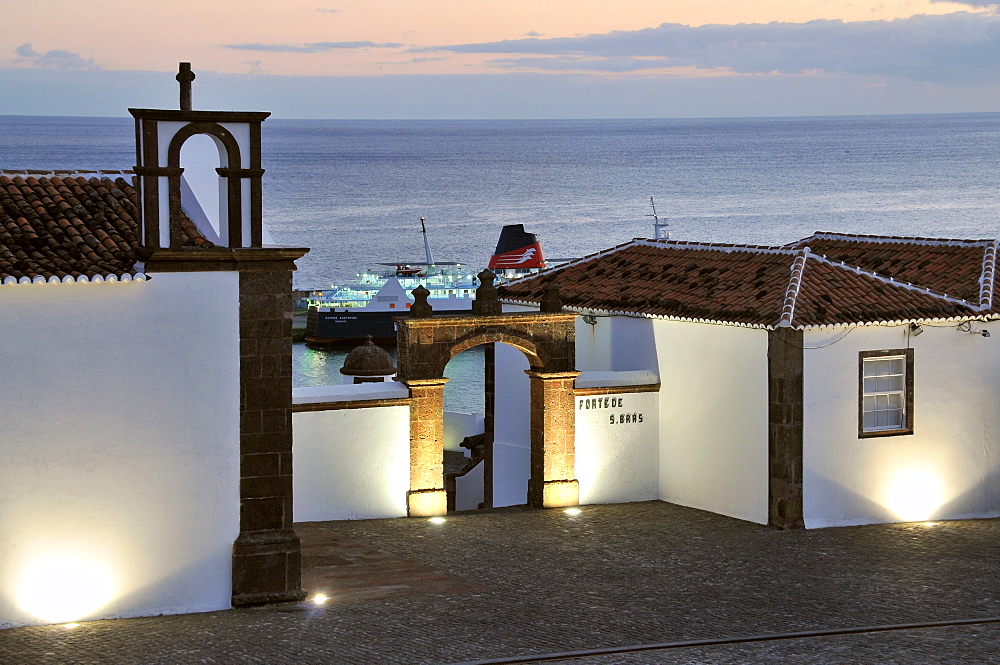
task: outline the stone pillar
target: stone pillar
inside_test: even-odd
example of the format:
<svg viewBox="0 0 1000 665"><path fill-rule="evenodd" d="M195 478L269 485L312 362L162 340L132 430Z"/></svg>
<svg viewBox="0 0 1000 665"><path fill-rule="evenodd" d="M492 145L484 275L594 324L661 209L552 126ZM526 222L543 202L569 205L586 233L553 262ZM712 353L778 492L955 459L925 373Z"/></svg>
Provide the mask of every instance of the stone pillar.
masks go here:
<svg viewBox="0 0 1000 665"><path fill-rule="evenodd" d="M803 507L803 332L789 327L780 327L768 332L768 393L769 411L768 448L769 501L768 512L769 526L781 529L804 528Z"/></svg>
<svg viewBox="0 0 1000 665"><path fill-rule="evenodd" d="M574 381L580 373L576 371L550 373L526 370L530 378L530 446L531 474L528 491L528 504L533 507L560 507L577 505L579 501L579 488L575 473L575 432Z"/></svg>
<svg viewBox="0 0 1000 665"><path fill-rule="evenodd" d="M292 342L291 338L292 276L296 260L308 251L300 248L210 248L157 249L146 252L147 273L226 271L239 273L239 372L240 532L232 547L232 602L234 606L300 600L306 595L301 589L299 540L293 529L292 496L291 363Z"/></svg>
<svg viewBox="0 0 1000 665"><path fill-rule="evenodd" d="M484 346L484 433L483 454L484 476L484 499L483 503L486 508L493 508L495 419L495 407L496 403L495 386L495 343L489 343Z"/></svg>
<svg viewBox="0 0 1000 665"><path fill-rule="evenodd" d="M407 508L409 517L418 517L442 515L447 514L447 496L444 484L444 457L443 396L447 378L404 381L410 391L410 488L407 494Z"/></svg>
<svg viewBox="0 0 1000 665"><path fill-rule="evenodd" d="M241 605L300 600L306 596L300 585L301 561L299 539L293 529L292 496L291 359L291 270L251 270L240 271L240 420L241 442L240 477L240 533L233 546L232 605Z"/></svg>

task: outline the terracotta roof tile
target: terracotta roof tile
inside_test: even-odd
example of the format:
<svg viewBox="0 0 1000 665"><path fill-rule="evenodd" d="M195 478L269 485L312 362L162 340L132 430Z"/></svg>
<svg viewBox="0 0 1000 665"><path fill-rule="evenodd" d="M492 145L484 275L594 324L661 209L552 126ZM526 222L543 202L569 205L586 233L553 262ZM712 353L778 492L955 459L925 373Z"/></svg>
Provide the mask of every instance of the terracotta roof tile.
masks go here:
<svg viewBox="0 0 1000 665"><path fill-rule="evenodd" d="M826 233L818 233L788 246L792 247L808 247L812 252L901 281L920 285L935 292L954 296L972 303L989 305L992 297L993 267L990 265L988 284L979 282L986 268L985 261L995 262L996 240L961 240ZM988 285L989 294L983 293L984 287ZM988 296L986 303L980 301Z"/></svg>
<svg viewBox="0 0 1000 665"><path fill-rule="evenodd" d="M706 244L636 239L629 243L500 287L502 297L509 302L540 303L543 285L555 281L565 306L575 310L633 314L771 327L782 325L803 326L867 323L980 316L988 312L979 305L979 281L984 272L984 244L973 240L944 252L901 241L879 245L878 258L901 275L933 275L941 285L950 264L961 278L951 276L949 284L962 294L971 296L971 302L953 293L946 296L922 285L913 285L871 273L871 269L841 263L804 248ZM908 260L923 261L932 258L922 269L904 264ZM895 260L897 251L905 260Z"/></svg>
<svg viewBox="0 0 1000 665"><path fill-rule="evenodd" d="M72 279L134 275L139 245L137 195L131 183L131 172L100 171L6 171L0 171L0 283L14 279ZM182 220L184 244L188 246L212 246L186 216Z"/></svg>

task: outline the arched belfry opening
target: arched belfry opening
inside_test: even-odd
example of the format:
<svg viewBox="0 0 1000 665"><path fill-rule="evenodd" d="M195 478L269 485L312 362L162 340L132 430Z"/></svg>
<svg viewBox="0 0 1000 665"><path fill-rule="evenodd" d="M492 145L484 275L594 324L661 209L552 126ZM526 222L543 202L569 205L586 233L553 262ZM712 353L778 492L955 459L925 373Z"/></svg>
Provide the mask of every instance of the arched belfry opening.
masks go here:
<svg viewBox="0 0 1000 665"><path fill-rule="evenodd" d="M561 307L550 306L537 313L501 313L491 272L483 271L472 315L452 316L434 316L426 304L426 290L418 288L413 293L416 300L408 317L397 318L398 378L410 389L410 488L407 495L408 515L413 516L441 515L448 511L443 469L444 440L443 405L446 366L452 357L475 346L500 342L518 349L528 359L530 390L530 477L527 490L528 505L535 507L556 507L576 505L580 497L575 472L574 382L579 373L575 367L575 314L560 312ZM491 435L488 412L486 437Z"/></svg>
<svg viewBox="0 0 1000 665"><path fill-rule="evenodd" d="M178 248L182 243L182 223L187 213L199 229L218 246L232 248L258 248L263 245L262 206L261 125L270 114L266 112L197 111L191 109L190 83L195 75L183 67L177 77L181 85L181 110L129 109L136 122L137 162L135 168L142 207L144 245L147 249ZM185 171L181 164L182 149L190 138L198 135L207 136L214 142L219 156L219 166L215 169L219 192L218 207L210 206L217 219L206 213L201 220L190 202L195 200L186 189L192 186L181 178Z"/></svg>

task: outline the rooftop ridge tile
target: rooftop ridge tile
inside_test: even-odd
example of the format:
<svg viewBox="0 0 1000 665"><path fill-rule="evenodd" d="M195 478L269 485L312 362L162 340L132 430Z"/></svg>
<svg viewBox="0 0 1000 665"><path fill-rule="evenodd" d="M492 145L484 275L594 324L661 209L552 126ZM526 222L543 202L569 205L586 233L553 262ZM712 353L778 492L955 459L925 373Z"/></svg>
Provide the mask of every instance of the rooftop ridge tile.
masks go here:
<svg viewBox="0 0 1000 665"><path fill-rule="evenodd" d="M53 175L57 176L74 175L90 176L105 175L134 175L134 171L130 169L20 169L0 168L0 175Z"/></svg>
<svg viewBox="0 0 1000 665"><path fill-rule="evenodd" d="M736 251L741 251L782 254L794 254L797 250L784 245L765 245L703 242L704 241L687 241L679 240L634 238L631 244L650 246L677 246L678 248L716 250L731 252Z"/></svg>
<svg viewBox="0 0 1000 665"><path fill-rule="evenodd" d="M786 290L777 327L791 327L793 320L798 296L801 289L807 259L811 253L807 247L798 252L790 267L790 277Z"/></svg>
<svg viewBox="0 0 1000 665"><path fill-rule="evenodd" d="M992 308L995 281L996 267L996 261L998 246L998 240L993 240L986 248L984 252L983 264L980 277L980 296L979 303L980 309L985 310Z"/></svg>
<svg viewBox="0 0 1000 665"><path fill-rule="evenodd" d="M899 243L936 246L985 246L995 241L988 239L964 239L932 238L916 236L901 236L866 234L858 234L834 232L817 232L812 235L794 242L789 245L800 245L814 239L841 240L856 242L876 242L888 244Z"/></svg>

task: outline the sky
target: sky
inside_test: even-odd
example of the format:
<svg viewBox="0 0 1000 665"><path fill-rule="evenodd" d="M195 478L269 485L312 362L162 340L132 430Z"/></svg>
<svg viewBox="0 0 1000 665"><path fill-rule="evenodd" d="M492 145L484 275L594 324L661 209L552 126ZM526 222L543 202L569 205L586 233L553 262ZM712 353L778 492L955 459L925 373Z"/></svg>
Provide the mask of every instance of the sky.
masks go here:
<svg viewBox="0 0 1000 665"><path fill-rule="evenodd" d="M189 60L197 76L193 93L195 109L271 110L276 118L557 118L775 116L1000 111L1000 0L885 0L871 3L848 0L433 0L173 0L169 2L90 0L0 1L0 114L124 116L128 107L177 108L176 63Z"/></svg>

